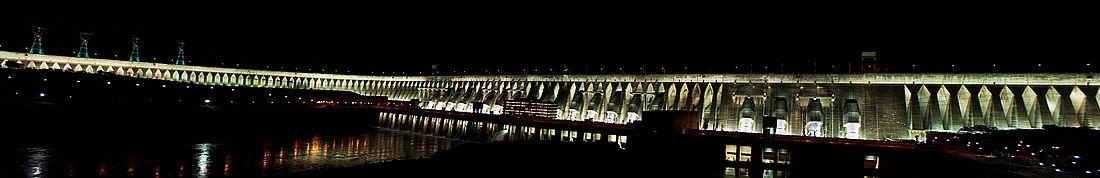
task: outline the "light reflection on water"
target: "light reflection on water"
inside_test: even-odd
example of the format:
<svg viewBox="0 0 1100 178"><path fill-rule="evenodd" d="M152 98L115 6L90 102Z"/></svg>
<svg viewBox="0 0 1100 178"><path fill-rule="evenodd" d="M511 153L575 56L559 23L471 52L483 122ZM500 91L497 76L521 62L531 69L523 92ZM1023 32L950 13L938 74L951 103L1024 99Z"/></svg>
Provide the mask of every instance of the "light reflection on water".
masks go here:
<svg viewBox="0 0 1100 178"><path fill-rule="evenodd" d="M64 177L184 177L205 178L228 177L258 177L321 169L345 167L407 159L425 158L441 150L452 148L464 141L390 131L371 131L363 134L345 135L338 136L319 134L304 137L242 141L222 143L203 143L187 145L174 145L147 146L137 143L132 145L123 144L74 146L74 148L0 148L0 150L16 149L20 151L0 151L0 177L26 177L31 178Z"/></svg>
<svg viewBox="0 0 1100 178"><path fill-rule="evenodd" d="M196 153L195 160L197 169L194 171L195 175L194 176L198 178L206 178L209 171L209 167L211 162L210 159L211 150L214 144L207 143L203 143L195 145L195 149L197 149L198 153Z"/></svg>
<svg viewBox="0 0 1100 178"><path fill-rule="evenodd" d="M47 168L50 155L49 154L48 149L42 148L26 148L23 152L27 154L27 158L24 169L27 178L45 178L46 176L42 174L47 171L46 167Z"/></svg>

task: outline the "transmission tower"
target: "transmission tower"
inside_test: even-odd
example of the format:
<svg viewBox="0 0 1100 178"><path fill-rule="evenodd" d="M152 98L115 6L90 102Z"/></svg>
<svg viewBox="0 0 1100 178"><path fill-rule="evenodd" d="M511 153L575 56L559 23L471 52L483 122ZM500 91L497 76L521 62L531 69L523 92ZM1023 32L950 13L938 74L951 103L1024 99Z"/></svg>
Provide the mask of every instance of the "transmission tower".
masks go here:
<svg viewBox="0 0 1100 178"><path fill-rule="evenodd" d="M175 64L180 65L186 65L184 54L184 49L185 43L177 41L178 45L178 55L175 60Z"/></svg>
<svg viewBox="0 0 1100 178"><path fill-rule="evenodd" d="M91 33L83 32L79 32L81 44L77 54L78 59L79 57L90 58L88 44L92 34Z"/></svg>
<svg viewBox="0 0 1100 178"><path fill-rule="evenodd" d="M38 27L36 26L31 28L34 36L34 40L30 49L29 53L33 54L37 52L39 54L44 54L42 48L42 39L44 35L46 29L42 27Z"/></svg>
<svg viewBox="0 0 1100 178"><path fill-rule="evenodd" d="M138 62L140 62L139 50L139 46L140 38L136 37L132 37L132 51L130 55L129 61Z"/></svg>

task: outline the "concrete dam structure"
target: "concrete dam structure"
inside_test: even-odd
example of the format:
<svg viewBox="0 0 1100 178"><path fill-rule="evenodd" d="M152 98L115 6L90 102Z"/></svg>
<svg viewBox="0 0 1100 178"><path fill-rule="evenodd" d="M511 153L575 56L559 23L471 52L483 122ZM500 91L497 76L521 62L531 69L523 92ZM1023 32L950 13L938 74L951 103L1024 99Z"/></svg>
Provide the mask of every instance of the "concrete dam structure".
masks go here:
<svg viewBox="0 0 1100 178"><path fill-rule="evenodd" d="M365 95L386 96L396 100L419 100L421 108L465 112L501 113L503 103L508 100L529 99L558 105L556 119L626 124L645 119L641 111L660 110L684 110L701 112L699 129L738 132L773 132L786 135L882 140L919 138L924 131L955 131L965 127L981 125L1003 129L1034 129L1049 125L1069 127L1095 127L1100 121L1093 119L1100 115L1100 86L1093 84L1091 74L1081 73L877 73L855 74L656 74L634 75L519 75L443 76L375 76L293 72L196 66L56 56L9 52L0 52L4 67L19 66L30 69L46 69L118 75L211 85L349 91ZM764 131L765 117L777 117L775 130Z"/></svg>

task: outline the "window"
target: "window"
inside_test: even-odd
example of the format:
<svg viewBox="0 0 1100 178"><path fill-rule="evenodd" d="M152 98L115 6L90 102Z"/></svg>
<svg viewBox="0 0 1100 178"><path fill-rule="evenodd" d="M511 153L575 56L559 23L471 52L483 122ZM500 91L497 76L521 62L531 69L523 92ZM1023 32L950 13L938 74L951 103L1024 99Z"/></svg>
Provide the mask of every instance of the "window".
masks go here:
<svg viewBox="0 0 1100 178"><path fill-rule="evenodd" d="M872 155L866 155L864 161L864 168L871 169L879 169L879 157Z"/></svg>
<svg viewBox="0 0 1100 178"><path fill-rule="evenodd" d="M726 145L726 153L725 160L730 161L737 161L738 155L737 148L739 147L736 145ZM727 173L729 168L728 169L727 167Z"/></svg>
<svg viewBox="0 0 1100 178"><path fill-rule="evenodd" d="M751 146L728 145L726 145L726 153L725 160L729 161L746 162L751 162Z"/></svg>
<svg viewBox="0 0 1100 178"><path fill-rule="evenodd" d="M764 148L764 150L762 153L762 163L769 163L786 164L790 164L790 152L786 149Z"/></svg>
<svg viewBox="0 0 1100 178"><path fill-rule="evenodd" d="M775 163L777 156L776 152L774 148L764 148L764 150L762 154L762 163Z"/></svg>
<svg viewBox="0 0 1100 178"><path fill-rule="evenodd" d="M763 173L762 177L765 178L785 178L789 177L789 172L787 171L767 170L764 170Z"/></svg>
<svg viewBox="0 0 1100 178"><path fill-rule="evenodd" d="M725 178L749 178L750 169L744 168L726 167L723 176Z"/></svg>
<svg viewBox="0 0 1100 178"><path fill-rule="evenodd" d="M780 164L790 164L790 152L786 149L778 149L779 151L778 159L777 163Z"/></svg>
<svg viewBox="0 0 1100 178"><path fill-rule="evenodd" d="M740 157L739 161L744 162L750 162L751 160L751 156L752 150L751 152L752 147L750 146L740 146L740 150L739 148L740 153Z"/></svg>

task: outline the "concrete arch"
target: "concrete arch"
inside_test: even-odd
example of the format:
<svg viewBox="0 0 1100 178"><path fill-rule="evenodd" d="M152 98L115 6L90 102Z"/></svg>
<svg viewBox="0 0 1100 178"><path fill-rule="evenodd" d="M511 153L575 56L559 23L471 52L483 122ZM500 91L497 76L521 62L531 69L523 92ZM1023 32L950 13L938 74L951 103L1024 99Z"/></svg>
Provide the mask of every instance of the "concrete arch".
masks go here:
<svg viewBox="0 0 1100 178"><path fill-rule="evenodd" d="M703 94L699 83L694 83L692 87L690 103L686 108L687 110L692 111L699 111L702 107L702 96Z"/></svg>
<svg viewBox="0 0 1100 178"><path fill-rule="evenodd" d="M224 78L224 76L220 73L210 73L209 75L211 76L210 85L221 85L223 84L222 81Z"/></svg>
<svg viewBox="0 0 1100 178"><path fill-rule="evenodd" d="M1002 115L1003 119L997 121L995 125L1002 128L1017 128L1018 124L1015 116L1015 94L1013 94L1011 89L1007 85L1003 85L1002 89L1000 93L1000 100Z"/></svg>
<svg viewBox="0 0 1100 178"><path fill-rule="evenodd" d="M980 120L975 120L977 121L976 125L980 125L993 126L991 122L992 112L991 107L992 109L993 101L992 94L985 85L982 85L980 90L978 94L979 106L981 109L981 115Z"/></svg>
<svg viewBox="0 0 1100 178"><path fill-rule="evenodd" d="M1074 114L1075 117L1074 120L1077 123L1072 123L1072 126L1081 127L1090 127L1090 122L1088 118L1082 115L1084 111L1085 107L1085 102L1087 95L1081 90L1079 86L1074 86L1072 91L1069 96Z"/></svg>
<svg viewBox="0 0 1100 178"><path fill-rule="evenodd" d="M917 98L917 106L916 106L918 113L914 114L913 118L913 122L911 122L913 129L917 129L924 130L932 129L930 125L931 123L930 103L931 97L931 93L926 85L921 85L916 94Z"/></svg>
<svg viewBox="0 0 1100 178"><path fill-rule="evenodd" d="M665 110L675 110L676 108L676 104L679 97L678 96L680 92L681 91L676 88L676 83L671 83L667 89L666 90L666 94L664 102L665 107L664 105ZM661 83L662 87L665 85Z"/></svg>
<svg viewBox="0 0 1100 178"><path fill-rule="evenodd" d="M932 129L937 130L951 130L952 128L949 106L951 101L951 94L947 87L941 84L936 94L937 104L939 111L939 117L932 121Z"/></svg>
<svg viewBox="0 0 1100 178"><path fill-rule="evenodd" d="M701 119L703 119L701 123L700 129L710 130L714 130L716 128L714 124L715 122L716 114L717 109L714 108L716 103L715 98L715 89L712 83L707 83L705 88L703 91L701 110Z"/></svg>
<svg viewBox="0 0 1100 178"><path fill-rule="evenodd" d="M675 110L689 110L690 106L692 102L691 100L695 97L690 92L692 91L687 84L688 83L682 83L681 86L679 94L679 98L678 98Z"/></svg>
<svg viewBox="0 0 1100 178"><path fill-rule="evenodd" d="M206 80L205 80L207 76L205 73L199 72L198 75L198 81L197 83L201 84L205 84L206 82Z"/></svg>

